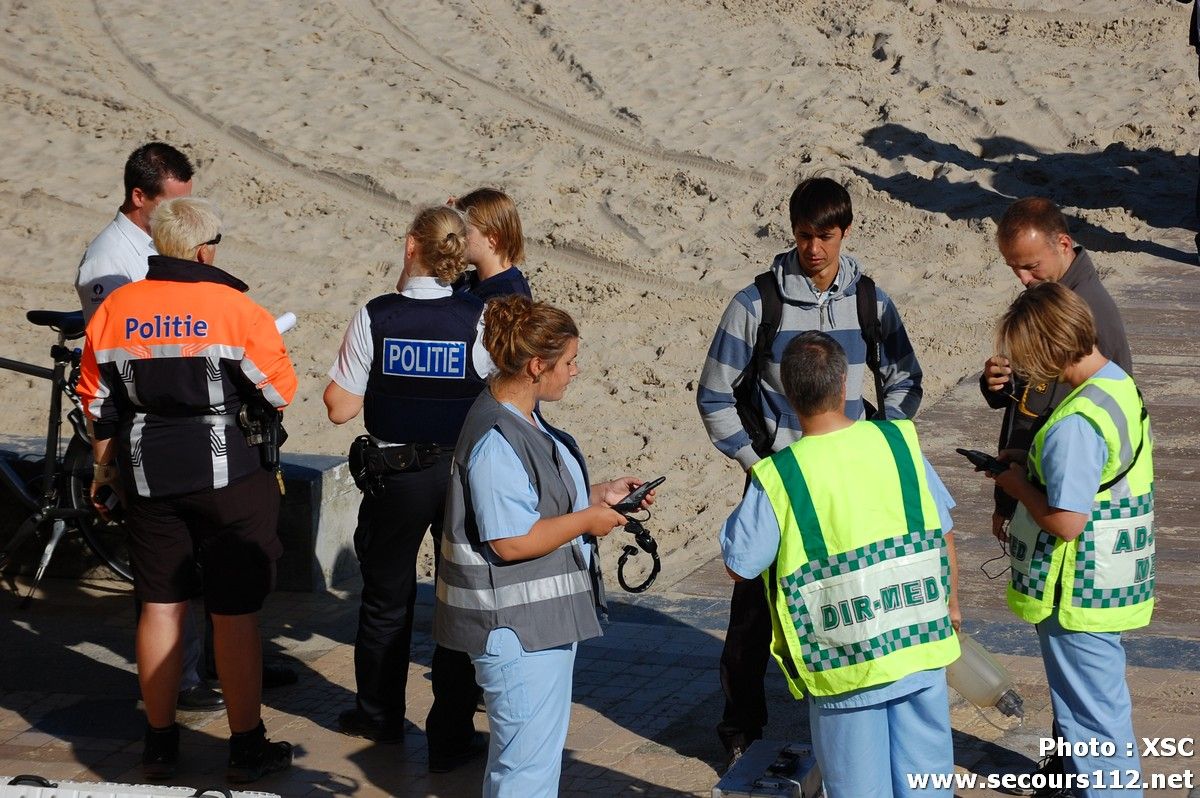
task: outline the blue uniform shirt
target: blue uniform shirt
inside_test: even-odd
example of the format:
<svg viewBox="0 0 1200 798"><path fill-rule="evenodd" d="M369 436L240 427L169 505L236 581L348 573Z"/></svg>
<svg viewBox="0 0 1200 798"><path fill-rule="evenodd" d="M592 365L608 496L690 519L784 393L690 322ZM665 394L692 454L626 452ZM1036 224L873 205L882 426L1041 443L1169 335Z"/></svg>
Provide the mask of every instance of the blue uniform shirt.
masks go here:
<svg viewBox="0 0 1200 798"><path fill-rule="evenodd" d="M477 442L468 460L468 479L472 495L472 504L480 538L484 542L526 535L541 517L537 510L538 496L520 460L511 446L498 431L492 429ZM572 477L577 494L572 511L579 511L589 507L589 488L584 481L582 466L562 442L554 438L558 455ZM504 407L516 415L524 417L514 406L504 402ZM590 555L590 546L583 546L584 552Z"/></svg>
<svg viewBox="0 0 1200 798"><path fill-rule="evenodd" d="M1108 455L1107 445L1103 437L1080 415L1069 415L1052 426L1045 436L1042 460L1042 472L1045 480L1048 504L1055 508L1089 515ZM1124 379L1126 374L1116 363L1109 361L1093 376L1108 379Z"/></svg>
<svg viewBox="0 0 1200 798"><path fill-rule="evenodd" d="M514 265L486 279L480 280L476 271L469 272L468 281L469 291L485 301L495 298L512 295L520 295L532 299L530 287L527 279L521 271Z"/></svg>

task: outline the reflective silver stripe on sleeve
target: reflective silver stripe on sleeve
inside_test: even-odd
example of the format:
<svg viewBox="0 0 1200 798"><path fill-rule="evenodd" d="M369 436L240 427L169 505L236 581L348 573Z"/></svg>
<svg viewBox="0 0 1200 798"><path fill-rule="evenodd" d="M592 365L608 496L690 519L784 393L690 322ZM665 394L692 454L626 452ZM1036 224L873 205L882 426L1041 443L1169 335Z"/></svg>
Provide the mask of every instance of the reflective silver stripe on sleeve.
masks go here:
<svg viewBox="0 0 1200 798"><path fill-rule="evenodd" d="M242 372L257 386L261 384L260 389L264 397L275 407L284 407L287 403L275 387L271 384L266 375L249 359L243 356L240 361Z"/></svg>
<svg viewBox="0 0 1200 798"><path fill-rule="evenodd" d="M96 393L92 400L88 402L85 410L92 419L99 419L102 414L105 401L109 399L111 395L111 390L102 371L98 369L98 377Z"/></svg>
<svg viewBox="0 0 1200 798"><path fill-rule="evenodd" d="M88 403L86 410L88 415L94 420L99 420L102 415L103 405L109 394L107 387L102 386L99 390L97 395L92 401Z"/></svg>
<svg viewBox="0 0 1200 798"><path fill-rule="evenodd" d="M590 580L587 572L575 571L570 573L557 575L487 590L474 590L447 585L442 579L437 582L437 595L440 601L450 606L477 611L491 611L521 605L525 605L586 592L590 589Z"/></svg>
<svg viewBox="0 0 1200 798"><path fill-rule="evenodd" d="M136 413L130 431L130 458L137 492L139 496L147 497L151 495L146 478L146 474L142 460L142 437L145 424L145 413Z"/></svg>
<svg viewBox="0 0 1200 798"><path fill-rule="evenodd" d="M1110 416L1118 433L1120 444L1119 468L1123 469L1132 462L1133 452L1127 418L1114 398L1102 389L1092 383L1082 389L1078 396L1089 400L1102 409Z"/></svg>

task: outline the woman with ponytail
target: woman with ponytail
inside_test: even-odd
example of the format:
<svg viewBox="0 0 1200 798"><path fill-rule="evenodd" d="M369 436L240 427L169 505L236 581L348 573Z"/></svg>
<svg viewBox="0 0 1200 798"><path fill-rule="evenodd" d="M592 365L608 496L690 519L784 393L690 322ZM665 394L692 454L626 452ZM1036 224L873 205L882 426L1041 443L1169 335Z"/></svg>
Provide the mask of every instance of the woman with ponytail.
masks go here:
<svg viewBox="0 0 1200 798"><path fill-rule="evenodd" d="M461 212L443 205L418 212L404 240L404 267L395 292L368 301L350 323L323 397L332 422L343 425L365 410L366 433L351 447L351 469L363 494L354 541L363 580L360 614L355 644L356 706L340 714L341 731L382 743L402 742L405 732L405 695L416 589L416 558L427 528L439 539L454 447L462 425L492 366L478 338L484 302L472 294L450 289L466 270L467 229ZM445 771L482 752L485 740L472 727L477 695L469 661L459 652L437 651L434 656L433 679L436 704L427 721L430 770Z"/></svg>
<svg viewBox="0 0 1200 798"><path fill-rule="evenodd" d="M465 419L455 452L437 583L433 636L441 647L469 653L485 698L491 736L483 788L485 798L556 796L571 705L573 665L577 642L602 634L595 609L604 604L596 542L626 520L611 507L642 483L632 476L589 485L586 465L573 437L546 422L540 408L562 398L575 375L580 333L570 316L558 308L517 295L492 299L485 310L484 343L496 370Z"/></svg>

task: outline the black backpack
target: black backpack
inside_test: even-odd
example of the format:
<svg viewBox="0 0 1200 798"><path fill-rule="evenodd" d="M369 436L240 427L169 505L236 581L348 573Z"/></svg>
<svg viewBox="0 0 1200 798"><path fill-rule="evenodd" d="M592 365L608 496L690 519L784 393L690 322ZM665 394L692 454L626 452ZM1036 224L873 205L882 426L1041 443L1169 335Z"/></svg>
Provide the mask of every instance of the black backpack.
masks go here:
<svg viewBox="0 0 1200 798"><path fill-rule="evenodd" d="M773 272L768 270L756 276L754 283L760 294L762 312L755 342L749 362L733 391L735 406L743 427L751 437L752 448L761 458L772 454L775 435L769 432L762 414L760 374L764 373L770 360L773 343L780 327L782 312L782 298ZM884 387L880 371L881 363L882 329L878 314L876 285L869 276L862 274L857 285L856 300L859 326L866 345L866 364L874 376L876 406L865 400L868 418L884 418Z"/></svg>

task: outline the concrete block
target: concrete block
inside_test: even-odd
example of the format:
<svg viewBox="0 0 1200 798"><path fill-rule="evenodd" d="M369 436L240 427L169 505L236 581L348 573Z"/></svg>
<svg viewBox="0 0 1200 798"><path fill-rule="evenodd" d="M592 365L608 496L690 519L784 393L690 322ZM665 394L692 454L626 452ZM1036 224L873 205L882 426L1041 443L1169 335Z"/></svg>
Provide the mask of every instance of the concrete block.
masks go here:
<svg viewBox="0 0 1200 798"><path fill-rule="evenodd" d="M356 574L358 566L352 545L361 494L354 484L345 457L285 453L282 459L286 491L279 521L279 533L285 551L277 565L279 590L323 592L340 580Z"/></svg>

